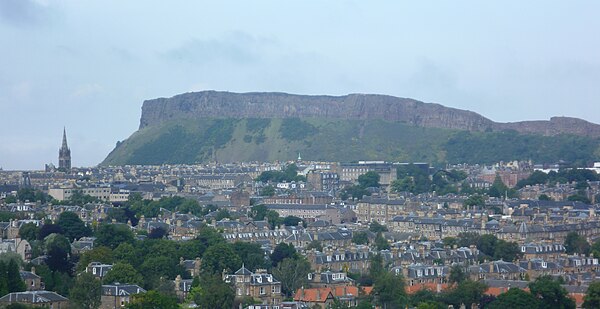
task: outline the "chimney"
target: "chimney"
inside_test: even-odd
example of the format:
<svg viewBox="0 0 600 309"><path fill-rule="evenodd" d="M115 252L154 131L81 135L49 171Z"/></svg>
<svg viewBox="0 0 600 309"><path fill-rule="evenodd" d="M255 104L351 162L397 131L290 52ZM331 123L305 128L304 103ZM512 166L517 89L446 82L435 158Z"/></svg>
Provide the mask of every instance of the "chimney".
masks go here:
<svg viewBox="0 0 600 309"><path fill-rule="evenodd" d="M32 265L31 270L30 272L35 275L36 274L36 270L34 266L33 267Z"/></svg>
<svg viewBox="0 0 600 309"><path fill-rule="evenodd" d="M494 271L494 263L495 262L491 261L489 263L489 273L493 273Z"/></svg>
<svg viewBox="0 0 600 309"><path fill-rule="evenodd" d="M527 269L530 270L532 269L532 264L531 260L528 260Z"/></svg>
<svg viewBox="0 0 600 309"><path fill-rule="evenodd" d="M321 299L321 289L319 288L316 289L317 295L317 301L320 301Z"/></svg>
<svg viewBox="0 0 600 309"><path fill-rule="evenodd" d="M305 297L305 295L304 286L301 287L300 301L304 301Z"/></svg>
<svg viewBox="0 0 600 309"><path fill-rule="evenodd" d="M180 289L179 288L181 283L181 275L177 275L176 279L175 280L175 289L176 291Z"/></svg>

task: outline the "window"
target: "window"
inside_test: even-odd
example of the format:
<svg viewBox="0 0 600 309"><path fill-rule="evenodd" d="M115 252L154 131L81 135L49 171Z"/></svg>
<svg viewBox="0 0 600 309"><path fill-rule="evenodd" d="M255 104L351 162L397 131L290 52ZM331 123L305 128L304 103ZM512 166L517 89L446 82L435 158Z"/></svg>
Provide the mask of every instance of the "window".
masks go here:
<svg viewBox="0 0 600 309"><path fill-rule="evenodd" d="M261 286L260 289L260 294L263 295L265 294L265 288Z"/></svg>

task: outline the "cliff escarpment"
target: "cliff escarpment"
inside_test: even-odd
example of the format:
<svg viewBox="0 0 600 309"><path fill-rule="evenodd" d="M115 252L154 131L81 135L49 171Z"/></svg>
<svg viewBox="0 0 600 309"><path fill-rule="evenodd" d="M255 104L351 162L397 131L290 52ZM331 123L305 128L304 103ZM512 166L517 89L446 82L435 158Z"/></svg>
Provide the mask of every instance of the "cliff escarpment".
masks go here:
<svg viewBox="0 0 600 309"><path fill-rule="evenodd" d="M209 91L179 94L171 98L161 98L144 101L142 108L142 116L140 120L140 129L179 119L226 118L242 119L247 118L315 118L345 120L382 120L392 122L398 122L418 127L452 129L474 131L491 131L514 130L521 133L538 134L549 136L560 134L571 134L594 137L600 137L600 126L580 119L564 117L554 117L549 121L528 121L508 123L497 123L474 112L446 107L439 104L421 102L416 100L383 95L353 94L342 96L323 96L295 95L283 93L238 93Z"/></svg>

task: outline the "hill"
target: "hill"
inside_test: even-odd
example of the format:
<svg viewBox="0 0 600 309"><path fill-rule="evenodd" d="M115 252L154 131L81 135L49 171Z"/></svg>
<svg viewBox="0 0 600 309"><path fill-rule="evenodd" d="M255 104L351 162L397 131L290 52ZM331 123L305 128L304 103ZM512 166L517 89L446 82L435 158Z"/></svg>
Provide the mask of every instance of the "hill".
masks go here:
<svg viewBox="0 0 600 309"><path fill-rule="evenodd" d="M476 113L408 99L380 95L316 96L303 96L278 93L252 93L242 94L208 91L178 95L169 99L161 98L144 102L139 130L116 147L101 164L106 165L180 163L250 161L291 160L301 153L303 158L311 160L346 161L364 160L421 161L436 163L490 163L502 160L531 159L537 162L554 162L560 160L582 163L600 159L600 126L574 118L553 118L549 121L531 121L511 123L496 123Z"/></svg>

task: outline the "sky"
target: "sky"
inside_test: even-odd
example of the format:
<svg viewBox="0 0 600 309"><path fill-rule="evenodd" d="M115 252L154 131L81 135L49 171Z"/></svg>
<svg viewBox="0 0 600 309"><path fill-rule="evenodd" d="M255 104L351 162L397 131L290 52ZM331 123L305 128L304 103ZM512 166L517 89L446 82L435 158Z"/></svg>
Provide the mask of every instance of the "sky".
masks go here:
<svg viewBox="0 0 600 309"><path fill-rule="evenodd" d="M571 116L600 124L600 1L321 1L243 1L110 1L0 0L0 167L5 170L42 169L46 163L58 164L58 151L65 126L74 166L96 166L116 145L138 129L143 100L194 91L215 90L239 92L272 91L300 94L344 95L350 93L376 93L416 99L474 111L495 121L546 120L553 116Z"/></svg>

